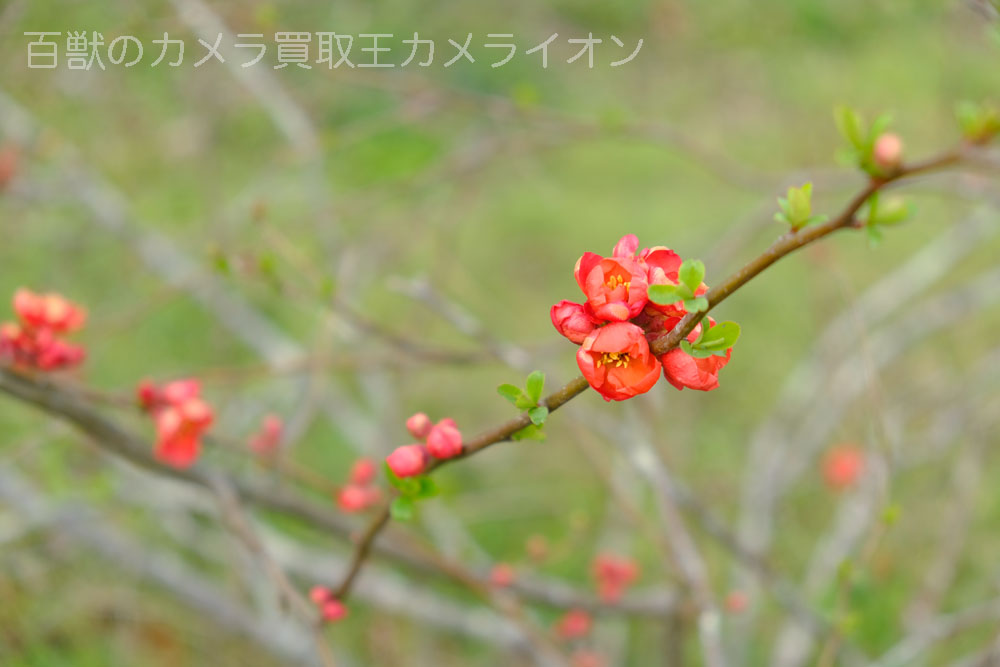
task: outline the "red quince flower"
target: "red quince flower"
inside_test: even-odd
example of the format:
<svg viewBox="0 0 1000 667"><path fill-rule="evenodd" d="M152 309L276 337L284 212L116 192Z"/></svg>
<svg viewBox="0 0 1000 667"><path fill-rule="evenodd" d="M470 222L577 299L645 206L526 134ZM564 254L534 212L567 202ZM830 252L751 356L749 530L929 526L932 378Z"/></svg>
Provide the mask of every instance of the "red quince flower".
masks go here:
<svg viewBox="0 0 1000 667"><path fill-rule="evenodd" d="M382 497L379 488L350 483L339 491L337 497L338 506L343 512L351 513L363 511L379 501Z"/></svg>
<svg viewBox="0 0 1000 667"><path fill-rule="evenodd" d="M58 294L53 293L37 294L25 288L20 288L15 293L13 301L14 310L24 327L28 329L46 329L58 334L70 333L81 328L86 320L86 310Z"/></svg>
<svg viewBox="0 0 1000 667"><path fill-rule="evenodd" d="M351 483L363 486L367 485L373 482L376 474L376 468L374 463L371 459L365 458L361 458L354 463L351 470L350 477Z"/></svg>
<svg viewBox="0 0 1000 667"><path fill-rule="evenodd" d="M514 581L516 574L514 569L509 563L498 563L490 570L489 579L491 585L498 588L505 588L510 586Z"/></svg>
<svg viewBox="0 0 1000 667"><path fill-rule="evenodd" d="M0 358L20 366L45 371L53 371L72 367L82 362L86 356L83 348L65 341L61 337L82 327L87 317L83 308L57 294L37 294L22 287L16 291L13 300L13 308L19 320L19 324L7 323L0 325Z"/></svg>
<svg viewBox="0 0 1000 667"><path fill-rule="evenodd" d="M146 379L137 386L137 395L140 405L152 415L156 426L157 438L154 447L154 453L157 459L169 465L180 468L188 467L196 461L201 451L201 438L214 421L214 409L200 397L200 382L190 379L171 382L161 388Z"/></svg>
<svg viewBox="0 0 1000 667"><path fill-rule="evenodd" d="M445 418L432 427L427 437L426 447L431 456L440 459L447 459L460 455L463 449L462 436L453 419Z"/></svg>
<svg viewBox="0 0 1000 667"><path fill-rule="evenodd" d="M562 639L575 639L584 637L590 632L592 625L592 619L589 613L580 609L575 609L567 612L556 624L556 633Z"/></svg>
<svg viewBox="0 0 1000 667"><path fill-rule="evenodd" d="M660 357L666 379L679 390L686 388L703 391L710 391L719 387L718 373L730 360L732 348L726 350L725 356L714 355L703 358L692 357L679 348L675 348ZM689 334L688 340L693 343L700 335L702 323ZM715 322L709 318L710 327L715 326Z"/></svg>
<svg viewBox="0 0 1000 667"><path fill-rule="evenodd" d="M250 437L249 444L250 449L257 454L264 456L273 454L277 449L281 442L284 429L284 422L278 415L266 415L263 420L259 431Z"/></svg>
<svg viewBox="0 0 1000 667"><path fill-rule="evenodd" d="M832 490L841 491L855 484L863 472L865 464L864 453L860 447L852 444L844 444L833 448L828 452L823 462L823 476L827 484Z"/></svg>
<svg viewBox="0 0 1000 667"><path fill-rule="evenodd" d="M402 478L419 475L424 471L428 458L428 454L425 448L418 444L412 444L399 447L386 457L386 462L393 473Z"/></svg>
<svg viewBox="0 0 1000 667"><path fill-rule="evenodd" d="M592 568L593 575L597 581L599 595L603 601L613 603L620 600L625 590L639 576L639 568L636 562L630 558L617 556L613 554L600 554L595 558Z"/></svg>
<svg viewBox="0 0 1000 667"><path fill-rule="evenodd" d="M589 306L563 300L552 307L550 313L553 324L560 333L571 341L578 344L582 343L589 334L601 323L589 310Z"/></svg>
<svg viewBox="0 0 1000 667"><path fill-rule="evenodd" d="M634 235L628 235L619 241L611 258L606 258L591 252L584 253L576 263L575 276L579 286L587 298L586 303L595 317L600 320L616 322L626 321L640 312L647 304L647 270L633 255L638 242Z"/></svg>
<svg viewBox="0 0 1000 667"><path fill-rule="evenodd" d="M425 413L420 412L413 415L406 420L406 427L413 437L419 440L424 440L429 434L433 424L429 418Z"/></svg>
<svg viewBox="0 0 1000 667"><path fill-rule="evenodd" d="M310 592L310 599L316 604L320 611L322 619L327 622L334 622L343 619L347 614L347 608L341 601L336 598L331 590L325 587L319 586L314 586Z"/></svg>
<svg viewBox="0 0 1000 667"><path fill-rule="evenodd" d="M659 378L659 365L650 350L643 330L634 324L623 322L615 322L595 330L583 343L577 354L577 362L587 382L607 400L624 400L649 391Z"/></svg>

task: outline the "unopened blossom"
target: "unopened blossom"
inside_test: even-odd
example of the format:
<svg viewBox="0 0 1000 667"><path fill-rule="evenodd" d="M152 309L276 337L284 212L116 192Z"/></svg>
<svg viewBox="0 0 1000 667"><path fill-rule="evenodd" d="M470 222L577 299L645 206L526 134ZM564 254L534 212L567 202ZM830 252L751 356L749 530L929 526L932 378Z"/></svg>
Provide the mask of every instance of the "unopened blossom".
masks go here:
<svg viewBox="0 0 1000 667"><path fill-rule="evenodd" d="M489 576L489 581L494 587L501 588L509 587L513 582L516 576L513 566L507 563L498 563L492 567Z"/></svg>
<svg viewBox="0 0 1000 667"><path fill-rule="evenodd" d="M584 341L577 353L578 366L590 385L607 400L624 400L649 391L659 378L660 364L651 352L643 330L634 324L623 322L616 322L597 329Z"/></svg>
<svg viewBox="0 0 1000 667"><path fill-rule="evenodd" d="M390 455L386 457L386 462L395 475L402 478L419 475L424 471L428 461L428 455L425 448L417 443L396 448Z"/></svg>
<svg viewBox="0 0 1000 667"><path fill-rule="evenodd" d="M373 461L368 458L359 458L352 466L349 479L352 484L363 486L367 485L373 482L376 474L376 467Z"/></svg>
<svg viewBox="0 0 1000 667"><path fill-rule="evenodd" d="M575 609L569 611L559 619L555 627L556 633L559 638L567 640L574 639L578 639L588 635L592 627L592 619L589 613L580 609Z"/></svg>
<svg viewBox="0 0 1000 667"><path fill-rule="evenodd" d="M339 490L337 497L338 507L343 511L349 513L354 513L364 511L381 500L381 491L376 487L351 483Z"/></svg>
<svg viewBox="0 0 1000 667"><path fill-rule="evenodd" d="M855 484L864 470L865 460L863 449L850 443L833 447L826 455L823 461L822 470L824 479L830 488L837 491L845 489Z"/></svg>
<svg viewBox="0 0 1000 667"><path fill-rule="evenodd" d="M431 456L440 459L447 459L460 455L463 449L462 436L454 420L445 417L431 428L426 441L426 447Z"/></svg>
<svg viewBox="0 0 1000 667"><path fill-rule="evenodd" d="M875 164L883 170L889 172L896 170L900 165L902 161L903 144L901 139L896 133L883 133L876 140L873 147L872 158Z"/></svg>
<svg viewBox="0 0 1000 667"><path fill-rule="evenodd" d="M313 602L319 608L322 619L327 622L334 622L343 619L347 614L347 608L341 601L336 598L331 590L325 587L319 586L314 586L310 592L310 598Z"/></svg>
<svg viewBox="0 0 1000 667"><path fill-rule="evenodd" d="M425 413L420 412L413 415L406 420L406 427L413 437L419 440L424 440L427 436L434 424Z"/></svg>
<svg viewBox="0 0 1000 667"><path fill-rule="evenodd" d="M0 191L4 190L17 174L20 160L20 152L16 145L9 143L0 147Z"/></svg>
<svg viewBox="0 0 1000 667"><path fill-rule="evenodd" d="M687 388L702 391L710 391L719 387L718 374L729 362L731 355L732 348L727 349L724 356L713 355L701 358L689 355L680 348L675 348L660 357L665 378L675 387L680 390ZM692 343L699 337L704 321L689 334L688 339ZM716 326L714 320L708 318L710 327Z"/></svg>
<svg viewBox="0 0 1000 667"><path fill-rule="evenodd" d="M615 247L612 257L606 258L591 252L584 253L577 262L574 273L578 284L586 296L586 304L596 319L603 321L626 321L640 312L647 304L647 269L633 256L635 248L631 241L636 238L630 235L621 239Z"/></svg>
<svg viewBox="0 0 1000 667"><path fill-rule="evenodd" d="M554 326L560 333L571 341L578 344L582 343L585 339L601 323L589 310L589 306L564 300L552 306L550 316Z"/></svg>

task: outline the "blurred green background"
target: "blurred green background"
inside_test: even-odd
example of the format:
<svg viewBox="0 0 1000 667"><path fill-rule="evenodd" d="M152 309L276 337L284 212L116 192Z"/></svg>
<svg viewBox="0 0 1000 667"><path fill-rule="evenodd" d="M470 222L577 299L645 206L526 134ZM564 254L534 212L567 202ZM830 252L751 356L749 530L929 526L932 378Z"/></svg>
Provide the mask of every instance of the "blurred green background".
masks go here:
<svg viewBox="0 0 1000 667"><path fill-rule="evenodd" d="M17 177L0 197L0 295L22 285L60 291L90 308L84 381L105 391L127 394L139 379L200 375L223 415L218 431L243 439L264 412L301 416L304 389L262 363L296 357L275 341L298 341L315 382L337 393L306 393L315 404L341 400L339 421L307 413L292 456L337 484L359 451L380 457L407 438L402 421L415 410L452 417L470 434L510 415L493 388L542 367L554 385L575 376L574 349L552 331L547 308L561 298L578 299L572 264L584 250L607 253L623 233L707 261L709 285L760 251L783 230L770 219L782 188L812 178L819 209L833 214L861 180L835 165L834 105L850 104L870 116L890 110L911 158L927 155L957 142L953 105L996 95L1000 52L984 6L956 1L641 1L586 3L563 0L464 5L421 2L99 2L7 0L0 4L3 140L21 146ZM744 508L752 433L781 405L782 387L836 316L921 249L975 212L995 227L996 215L982 209L994 187L972 177L921 183L908 191L918 214L871 249L863 235L845 233L778 265L720 308L720 316L741 322L744 333L716 392L677 392L665 382L629 405L607 404L589 392L551 419L547 441L505 445L441 473L442 505L489 557L457 556L524 563L525 540L539 533L566 553L531 568L587 586L589 562L616 517L607 482L618 452L610 432L641 414L670 470L713 511L736 526ZM1000 320L986 299L877 368L819 445L857 441L899 463L871 513L898 505L900 517L890 528L871 527L878 546L859 561L848 602L836 602L836 577L806 596L867 655L879 655L905 636L904 611L921 588L947 526L954 464L963 446L976 447L983 483L971 492L968 538L939 611L960 609L996 595L1000 496L989 482L997 469L992 427L964 429L928 456L907 451L944 409L963 404L988 421L995 376L974 382ZM0 665L280 665L176 602L169 594L38 527L0 547ZM176 548L151 509L121 500L116 466L21 404L0 401L1 463L30 476L50 499L91 504L153 548ZM273 39L263 62L245 70L231 62L191 66L204 52L196 38L210 20L223 23L228 46L237 34L285 30L393 33L391 62L405 58L413 31L436 41L435 63L428 68L274 70ZM349 620L330 632L331 642L360 665L493 665L506 660L493 646L423 628L421 621L360 602ZM815 450L776 511L772 566L797 582L844 499L822 486ZM137 35L147 46L142 64L96 71L28 69L26 30ZM903 341L958 297L947 296L995 265L999 243L986 232L932 284L893 306L910 317L878 329ZM655 619L617 626L615 664L660 665L671 639ZM762 594L748 639L734 649L745 664L768 665L786 611ZM643 563L642 586L672 582L661 548L627 523L615 546ZM989 643L995 630L986 624L932 649L925 664L943 664ZM729 553L694 527L721 598L737 580ZM477 324L471 337L404 290L425 284ZM263 318L249 324L197 297L205 278ZM489 68L486 33L513 33L519 53L503 68ZM184 66L149 68L164 31L186 42ZM590 33L605 39L590 70L565 40ZM871 328L861 315L841 356L863 355ZM522 51L559 32L547 69ZM442 67L469 32L477 62ZM615 69L606 65L642 38L636 60ZM802 404L820 407L837 386L823 383ZM644 516L656 514L651 494L642 488L634 499ZM689 664L700 664L693 632L681 643ZM220 465L247 466L212 450L206 457ZM499 346L519 368L511 369L489 352ZM437 364L427 349L462 357ZM238 587L225 570L215 578Z"/></svg>

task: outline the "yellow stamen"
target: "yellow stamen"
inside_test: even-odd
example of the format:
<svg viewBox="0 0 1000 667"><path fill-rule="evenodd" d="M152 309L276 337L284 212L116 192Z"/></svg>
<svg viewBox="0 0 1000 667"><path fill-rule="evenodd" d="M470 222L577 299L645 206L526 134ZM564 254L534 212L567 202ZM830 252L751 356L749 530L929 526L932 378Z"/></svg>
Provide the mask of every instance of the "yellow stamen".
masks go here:
<svg viewBox="0 0 1000 667"><path fill-rule="evenodd" d="M628 368L630 358L628 353L620 352L622 353L603 353L600 359L597 360L598 365L612 365L617 368Z"/></svg>

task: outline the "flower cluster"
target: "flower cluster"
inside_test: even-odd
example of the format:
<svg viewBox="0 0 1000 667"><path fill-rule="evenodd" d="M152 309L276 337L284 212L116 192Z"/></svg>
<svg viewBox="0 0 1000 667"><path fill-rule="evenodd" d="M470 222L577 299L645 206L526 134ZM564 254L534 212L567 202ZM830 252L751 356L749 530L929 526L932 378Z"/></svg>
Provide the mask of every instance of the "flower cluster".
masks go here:
<svg viewBox="0 0 1000 667"><path fill-rule="evenodd" d="M607 400L624 400L649 391L658 380L661 370L669 382L679 389L688 388L707 391L718 387L718 373L728 362L731 348L727 349L724 356L712 355L698 358L677 347L656 359L649 345L670 332L688 312L685 300L664 305L650 301L648 289L656 285L680 286L681 257L669 248L659 246L638 251L638 238L630 233L615 245L611 258L588 252L579 258L575 268L576 280L586 298L582 304L564 300L554 305L550 313L555 328L568 339L580 345L576 360L587 382ZM696 300L707 291L707 286L697 282L690 296ZM688 342L695 342L702 334L704 322L689 334ZM707 318L710 328L715 326L714 320Z"/></svg>
<svg viewBox="0 0 1000 667"><path fill-rule="evenodd" d="M258 431L251 436L248 443L251 450L259 456L273 456L276 452L281 443L284 430L284 424L282 419L276 415L270 414L265 416Z"/></svg>
<svg viewBox="0 0 1000 667"><path fill-rule="evenodd" d="M381 491L373 484L376 474L375 464L369 459L363 458L356 461L352 467L348 484L339 490L337 496L338 505L342 511L349 513L361 512L375 504L381 499Z"/></svg>
<svg viewBox="0 0 1000 667"><path fill-rule="evenodd" d="M411 444L396 448L386 459L386 463L396 476L402 478L415 476L421 474L432 459L446 459L461 455L463 450L462 435L453 419L445 418L434 424L425 413L416 413L406 421L407 429L414 438L424 441L424 444Z"/></svg>
<svg viewBox="0 0 1000 667"><path fill-rule="evenodd" d="M85 352L83 348L65 341L64 336L80 329L86 321L86 310L58 294L38 294L23 288L16 291L13 300L13 308L19 323L3 323L0 327L0 358L18 366L44 371L53 371L73 367L83 361Z"/></svg>
<svg viewBox="0 0 1000 667"><path fill-rule="evenodd" d="M620 557L613 554L600 554L594 560L592 567L592 572L597 584L599 597L605 602L614 603L620 600L626 588L634 582L639 576L639 567L632 559L625 557Z"/></svg>
<svg viewBox="0 0 1000 667"><path fill-rule="evenodd" d="M334 596L331 590L322 586L314 586L310 592L310 598L317 606L320 610L322 619L327 622L336 622L346 617L348 611L346 606Z"/></svg>
<svg viewBox="0 0 1000 667"><path fill-rule="evenodd" d="M159 387L147 380L142 381L137 388L137 396L140 406L153 417L156 426L157 436L154 450L156 458L169 465L180 468L188 467L196 461L201 451L201 437L214 421L214 412L211 406L200 397L201 387L196 379L184 379L171 382Z"/></svg>

